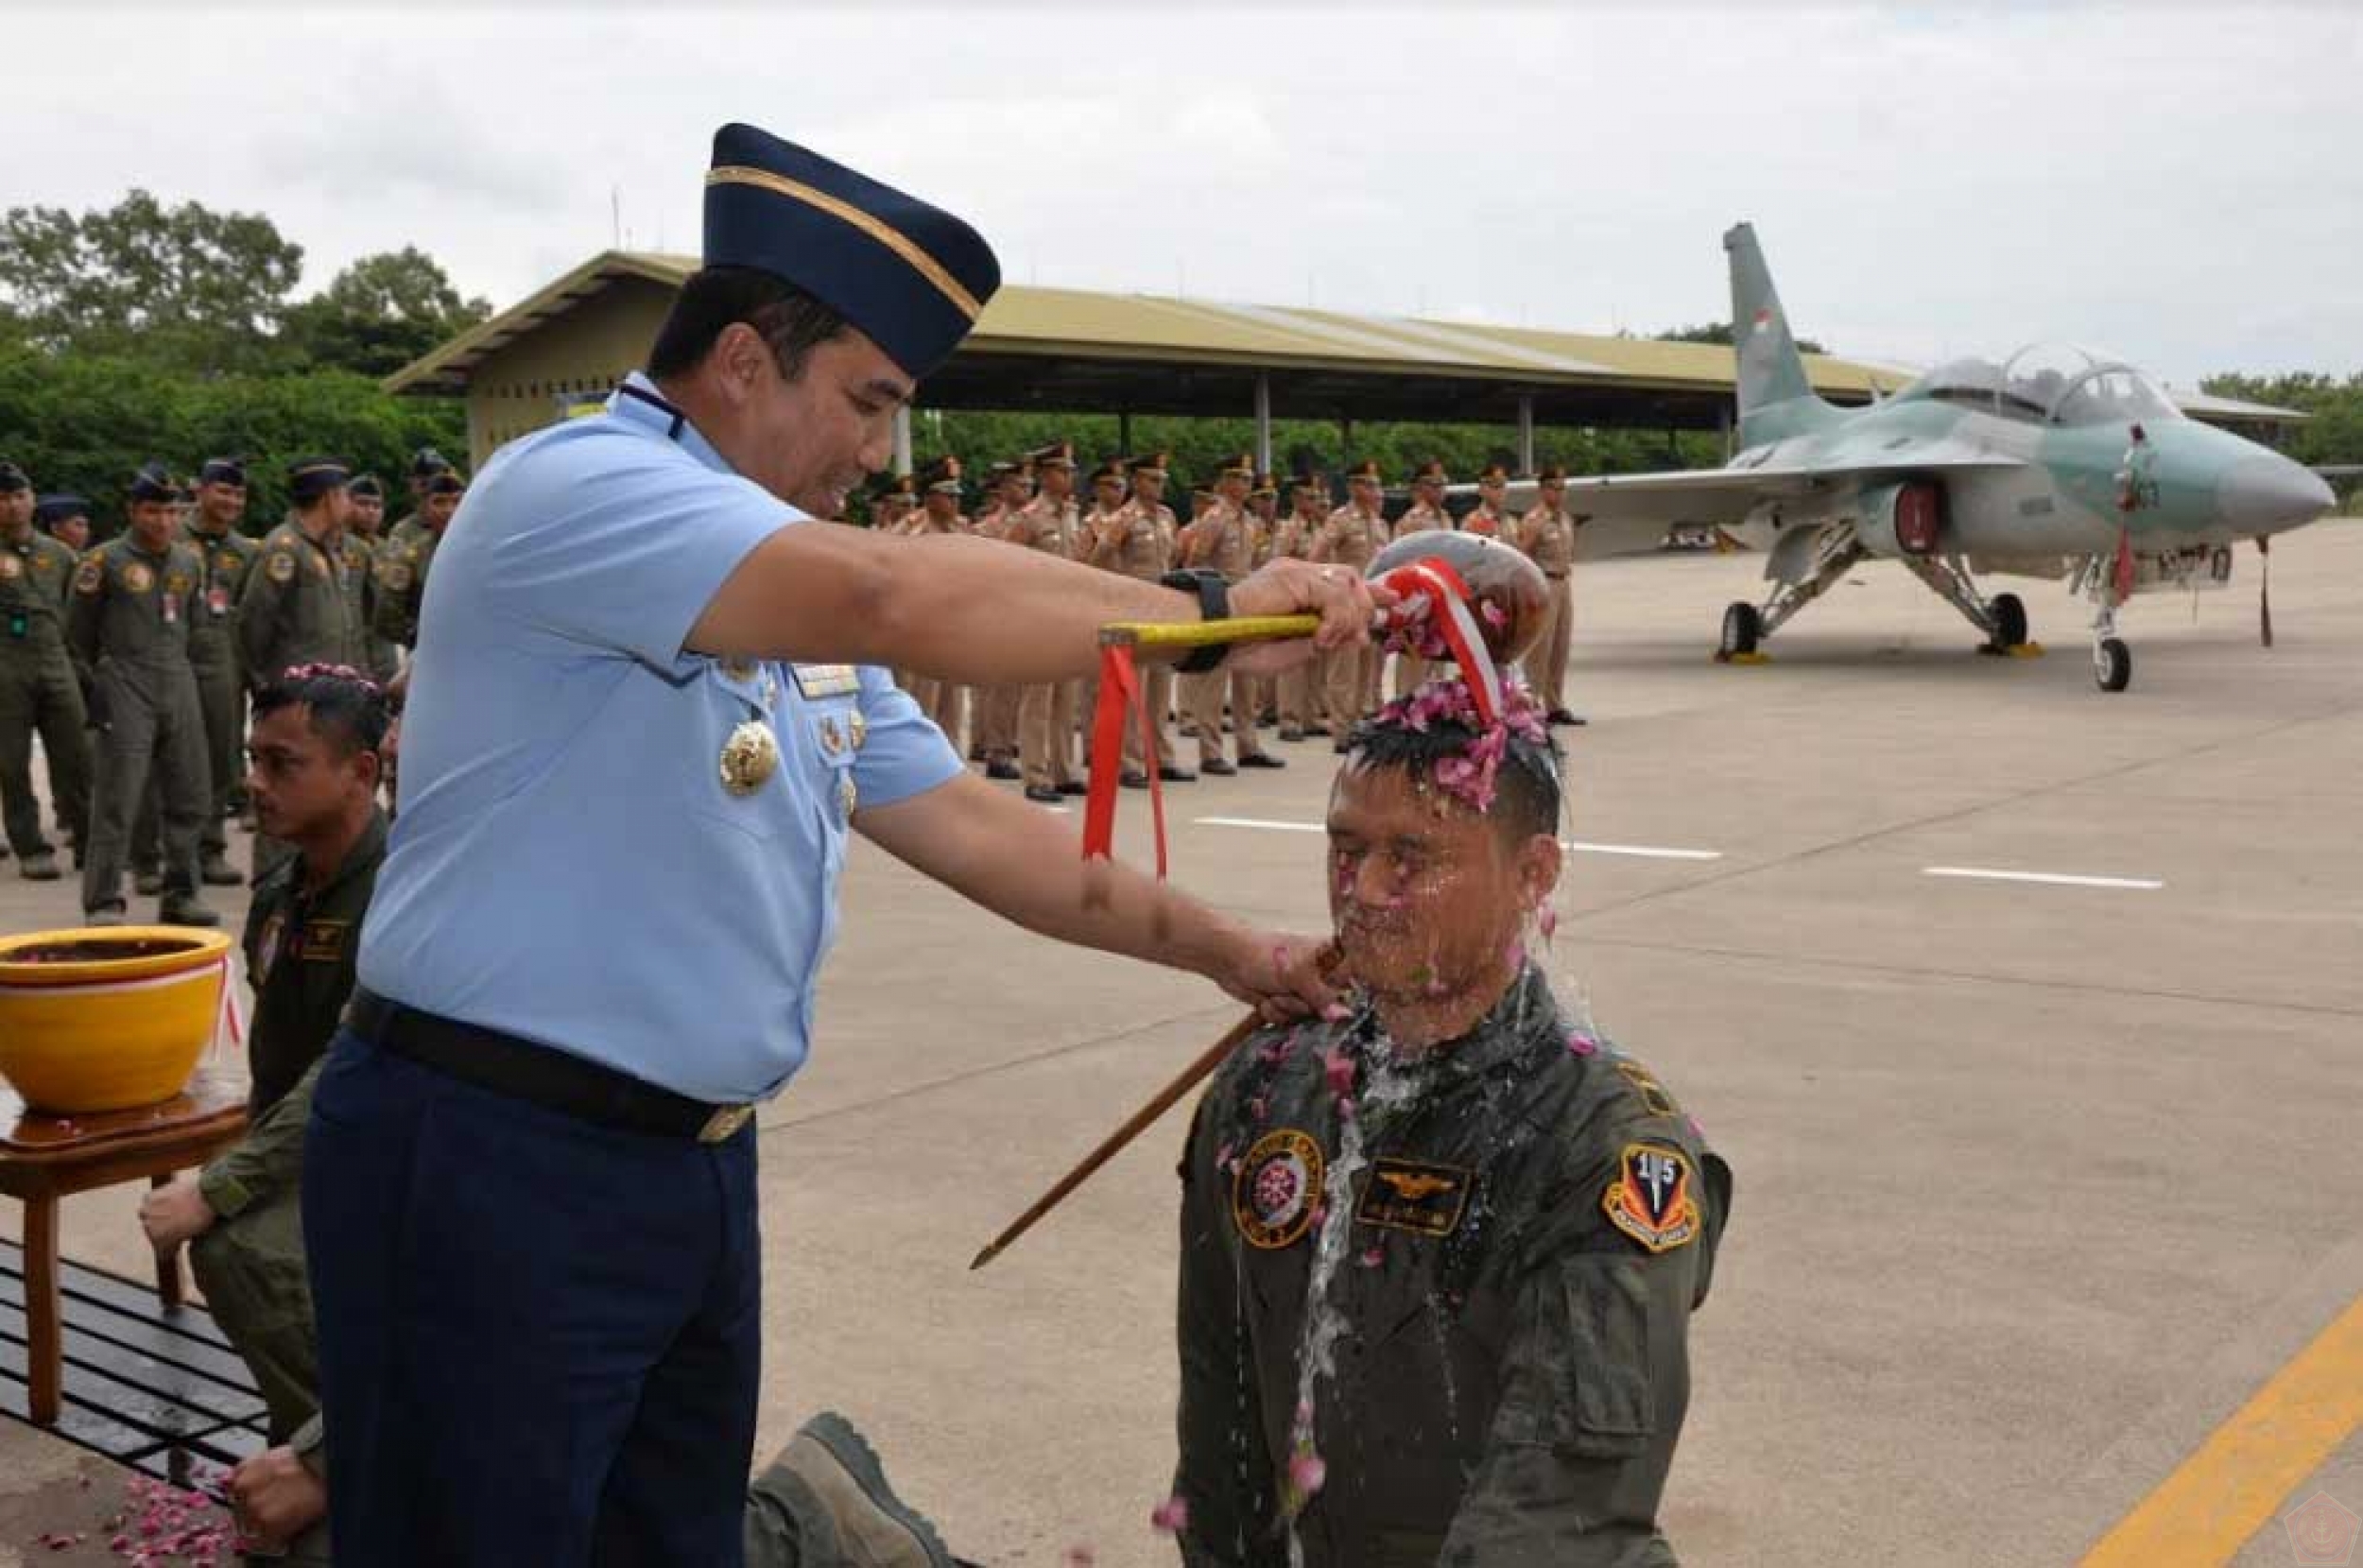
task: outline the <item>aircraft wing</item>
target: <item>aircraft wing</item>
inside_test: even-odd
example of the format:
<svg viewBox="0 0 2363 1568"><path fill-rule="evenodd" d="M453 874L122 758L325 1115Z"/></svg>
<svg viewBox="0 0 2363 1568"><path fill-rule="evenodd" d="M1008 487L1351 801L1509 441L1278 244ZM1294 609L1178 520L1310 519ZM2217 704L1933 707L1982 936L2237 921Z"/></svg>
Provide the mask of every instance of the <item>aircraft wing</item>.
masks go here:
<svg viewBox="0 0 2363 1568"><path fill-rule="evenodd" d="M1935 472L2000 471L2026 466L2020 459L1980 452L1946 454L1923 451L1906 460L1783 467L1768 466L1613 475L1568 481L1566 505L1590 529L1602 524L1653 525L1661 528L1678 524L1733 525L1745 520L1760 502L1799 498L1866 483Z"/></svg>

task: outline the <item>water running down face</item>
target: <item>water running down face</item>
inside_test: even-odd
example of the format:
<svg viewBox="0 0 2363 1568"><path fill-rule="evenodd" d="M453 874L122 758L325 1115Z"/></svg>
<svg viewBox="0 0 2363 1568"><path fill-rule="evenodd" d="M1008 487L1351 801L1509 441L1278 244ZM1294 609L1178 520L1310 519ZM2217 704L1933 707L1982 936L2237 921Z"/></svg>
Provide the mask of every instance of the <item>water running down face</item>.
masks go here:
<svg viewBox="0 0 2363 1568"><path fill-rule="evenodd" d="M1436 1015L1440 1023L1487 1010L1519 972L1525 932L1548 901L1561 870L1561 852L1555 834L1561 800L1556 750L1528 695L1513 686L1504 725L1481 729L1464 685L1438 681L1389 705L1350 736L1350 755L1334 784L1328 814L1330 905L1344 972L1384 1013ZM1390 1033L1408 1018L1388 1019Z"/></svg>

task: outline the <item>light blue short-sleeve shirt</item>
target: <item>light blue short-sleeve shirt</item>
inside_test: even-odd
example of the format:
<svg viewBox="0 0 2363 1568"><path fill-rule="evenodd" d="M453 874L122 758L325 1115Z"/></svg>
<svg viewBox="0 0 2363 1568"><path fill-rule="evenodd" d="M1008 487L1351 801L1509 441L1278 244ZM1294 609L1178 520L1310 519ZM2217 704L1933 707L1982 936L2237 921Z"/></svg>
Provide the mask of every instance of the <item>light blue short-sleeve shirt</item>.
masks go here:
<svg viewBox="0 0 2363 1568"><path fill-rule="evenodd" d="M832 941L851 810L909 799L962 771L951 745L881 669L843 665L726 663L682 647L715 592L756 545L779 528L810 521L730 468L693 427L658 404L618 394L605 415L569 421L507 446L481 469L440 546L424 601L402 736L399 810L359 956L360 983L390 1000L573 1053L702 1101L749 1101L777 1091L807 1055L816 975ZM723 750L750 722L776 735L779 766L762 784L736 792L724 782Z"/></svg>

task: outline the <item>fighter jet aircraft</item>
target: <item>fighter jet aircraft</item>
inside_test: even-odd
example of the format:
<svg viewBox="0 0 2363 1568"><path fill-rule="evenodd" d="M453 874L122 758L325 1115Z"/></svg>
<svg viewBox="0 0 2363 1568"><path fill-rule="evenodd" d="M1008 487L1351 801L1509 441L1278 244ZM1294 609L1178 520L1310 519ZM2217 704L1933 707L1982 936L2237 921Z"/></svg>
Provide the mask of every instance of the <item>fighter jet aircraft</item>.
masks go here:
<svg viewBox="0 0 2363 1568"><path fill-rule="evenodd" d="M1981 592L1978 578L2000 574L2064 580L2094 604L2094 672L2103 691L2122 692L2131 681L2131 652L2117 634L2117 612L2135 593L2223 586L2231 577L2234 543L2303 526L2333 508L2334 494L2316 474L2261 445L2188 419L2140 370L2108 356L2062 345L2028 348L2000 363L1972 358L1944 364L1871 406L1844 410L1815 396L1751 224L1727 232L1737 350L1738 453L1726 468L1572 480L1565 504L1580 518L1579 554L1601 557L1653 546L1670 524L1713 524L1768 552L1765 601L1733 603L1724 614L1718 659L1756 659L1763 641L1866 559L1894 560L1958 610L1996 654L2030 651L2026 606L2015 594Z"/></svg>

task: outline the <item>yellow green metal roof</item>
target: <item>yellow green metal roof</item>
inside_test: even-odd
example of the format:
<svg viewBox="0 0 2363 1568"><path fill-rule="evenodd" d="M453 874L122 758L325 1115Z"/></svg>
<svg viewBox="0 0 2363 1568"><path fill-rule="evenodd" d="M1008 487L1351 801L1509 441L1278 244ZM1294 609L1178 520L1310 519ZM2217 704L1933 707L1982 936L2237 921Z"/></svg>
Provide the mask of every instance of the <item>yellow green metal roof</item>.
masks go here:
<svg viewBox="0 0 2363 1568"><path fill-rule="evenodd" d="M1440 374L1535 386L1645 387L1703 391L1733 387L1733 360L1729 347L1166 297L1009 285L997 292L957 355L1158 361L1182 365L1319 369L1382 377ZM676 286L698 268L696 257L609 250L396 373L386 384L392 391L458 391L484 358L620 280L636 277ZM1823 356L1807 356L1815 387L1854 402L1902 386L1907 372Z"/></svg>

